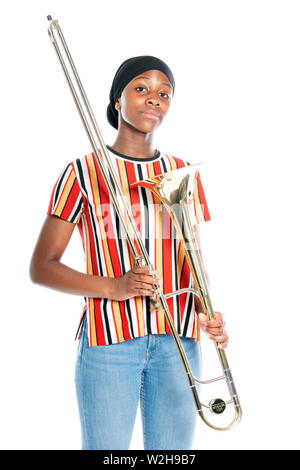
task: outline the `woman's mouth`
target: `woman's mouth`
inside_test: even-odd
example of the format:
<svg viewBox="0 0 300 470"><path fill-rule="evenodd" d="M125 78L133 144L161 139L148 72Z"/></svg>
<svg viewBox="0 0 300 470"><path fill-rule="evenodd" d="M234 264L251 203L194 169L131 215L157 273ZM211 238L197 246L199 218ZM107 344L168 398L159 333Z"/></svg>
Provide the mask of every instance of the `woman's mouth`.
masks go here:
<svg viewBox="0 0 300 470"><path fill-rule="evenodd" d="M158 112L152 111L147 111L140 113L146 118L154 120L158 120L160 115L159 114Z"/></svg>

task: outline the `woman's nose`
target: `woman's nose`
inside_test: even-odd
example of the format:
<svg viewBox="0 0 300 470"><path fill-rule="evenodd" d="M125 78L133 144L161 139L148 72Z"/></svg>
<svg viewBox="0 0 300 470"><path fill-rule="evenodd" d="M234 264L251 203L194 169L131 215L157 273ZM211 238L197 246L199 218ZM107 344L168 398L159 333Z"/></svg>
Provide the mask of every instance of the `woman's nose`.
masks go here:
<svg viewBox="0 0 300 470"><path fill-rule="evenodd" d="M147 99L147 103L150 104L157 106L161 105L160 104L159 101L155 98L153 97L151 97Z"/></svg>

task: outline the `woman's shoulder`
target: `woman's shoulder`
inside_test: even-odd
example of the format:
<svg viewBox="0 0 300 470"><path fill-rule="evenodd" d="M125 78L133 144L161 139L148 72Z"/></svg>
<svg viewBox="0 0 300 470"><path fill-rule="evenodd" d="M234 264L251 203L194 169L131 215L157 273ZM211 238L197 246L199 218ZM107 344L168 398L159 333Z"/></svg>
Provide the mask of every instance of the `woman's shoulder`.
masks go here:
<svg viewBox="0 0 300 470"><path fill-rule="evenodd" d="M177 168L179 168L190 165L191 163L184 158L184 156L175 155L172 153L166 153L168 152L164 153L165 156L170 159L176 164Z"/></svg>
<svg viewBox="0 0 300 470"><path fill-rule="evenodd" d="M62 173L66 172L71 173L77 178L79 179L80 175L84 175L89 173L89 172L94 166L94 158L93 153L89 153L73 159L66 162L63 170Z"/></svg>

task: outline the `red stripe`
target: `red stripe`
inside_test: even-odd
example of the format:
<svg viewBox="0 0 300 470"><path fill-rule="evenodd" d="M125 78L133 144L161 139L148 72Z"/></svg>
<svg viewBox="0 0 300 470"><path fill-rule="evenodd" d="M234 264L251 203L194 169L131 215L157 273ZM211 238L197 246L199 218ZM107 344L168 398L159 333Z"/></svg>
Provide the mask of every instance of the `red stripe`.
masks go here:
<svg viewBox="0 0 300 470"><path fill-rule="evenodd" d="M69 194L64 208L61 214L61 217L68 220L71 214L74 209L76 202L80 193L80 189L76 179L75 178L73 186Z"/></svg>
<svg viewBox="0 0 300 470"><path fill-rule="evenodd" d="M197 180L199 193L200 199L202 205L205 221L211 220L210 214L208 208L206 199L202 185L201 179L200 178L200 174L198 170L197 175Z"/></svg>
<svg viewBox="0 0 300 470"><path fill-rule="evenodd" d="M176 162L177 168L181 168L186 166L183 160L175 157L173 156L172 155L172 159ZM173 162L172 162L170 157L167 155L166 155L168 159L170 166L170 171L173 166Z"/></svg>
<svg viewBox="0 0 300 470"><path fill-rule="evenodd" d="M100 301L95 301L99 299L97 299L95 299L94 304L94 314L96 327L97 339L97 344L100 345L106 344L106 340L104 332L104 327L102 317L101 306L101 302L102 298Z"/></svg>

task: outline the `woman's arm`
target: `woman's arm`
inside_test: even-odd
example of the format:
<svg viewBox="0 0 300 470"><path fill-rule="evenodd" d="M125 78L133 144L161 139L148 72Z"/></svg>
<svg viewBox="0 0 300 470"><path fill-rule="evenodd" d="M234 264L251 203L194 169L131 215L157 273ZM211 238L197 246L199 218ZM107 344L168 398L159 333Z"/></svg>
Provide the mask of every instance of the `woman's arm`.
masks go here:
<svg viewBox="0 0 300 470"><path fill-rule="evenodd" d="M60 262L60 260L69 242L76 224L65 221L57 217L48 215L41 230L38 240L33 253L30 265L30 276L32 281L39 284L68 293L77 295L93 297L109 297L111 294L111 286L110 281L113 279L85 274L71 268Z"/></svg>
<svg viewBox="0 0 300 470"><path fill-rule="evenodd" d="M71 268L67 266L60 261L63 254L68 244L76 224L65 221L55 216L48 215L41 230L38 240L33 253L30 265L30 277L33 282L64 292L81 296L107 298L117 300L123 300L138 295L152 295L153 286L155 280L147 268L136 268L127 272L125 275L119 278L114 278L85 274Z"/></svg>

